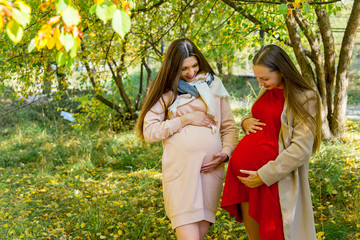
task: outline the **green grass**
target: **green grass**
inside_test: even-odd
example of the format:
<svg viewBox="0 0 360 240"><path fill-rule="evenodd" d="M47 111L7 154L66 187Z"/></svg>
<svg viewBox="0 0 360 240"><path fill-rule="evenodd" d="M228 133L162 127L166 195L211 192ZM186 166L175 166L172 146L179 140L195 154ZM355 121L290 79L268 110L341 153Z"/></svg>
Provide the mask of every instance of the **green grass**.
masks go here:
<svg viewBox="0 0 360 240"><path fill-rule="evenodd" d="M231 78L224 82L224 84L229 92L232 100L234 100L251 101L255 99L260 89L260 88L256 79L251 77L245 78L238 76L232 76Z"/></svg>
<svg viewBox="0 0 360 240"><path fill-rule="evenodd" d="M70 98L65 100L31 106L12 112L1 120L0 141L0 239L175 239L175 234L171 229L170 222L164 211L161 183L161 143L146 144L138 140L133 131L114 132L94 125L85 129L73 128L70 122L62 119L57 109L76 105ZM360 199L359 193L360 135L360 122L347 121L346 136L345 143L339 142L323 143L320 152L312 157L309 176L312 191L316 225L319 239L358 239L360 235L359 209ZM218 208L217 221L208 233L208 239L246 239L245 227L228 216L226 212ZM246 109L232 109L238 122ZM234 91L236 83L234 81L233 96L249 96L246 92Z"/></svg>
<svg viewBox="0 0 360 240"><path fill-rule="evenodd" d="M349 81L348 94L348 104L360 104L360 93L359 95L360 89L360 73L352 73Z"/></svg>

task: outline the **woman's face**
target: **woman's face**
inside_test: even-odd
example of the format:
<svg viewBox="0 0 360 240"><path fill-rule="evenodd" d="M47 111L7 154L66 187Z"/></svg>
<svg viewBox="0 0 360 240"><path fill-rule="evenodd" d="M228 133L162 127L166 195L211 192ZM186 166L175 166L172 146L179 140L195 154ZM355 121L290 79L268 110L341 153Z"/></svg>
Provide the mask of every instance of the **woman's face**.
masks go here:
<svg viewBox="0 0 360 240"><path fill-rule="evenodd" d="M256 77L260 87L264 87L269 90L274 88L283 89L283 78L282 74L278 71L271 71L271 69L267 67L260 65L254 65L253 67L253 71Z"/></svg>
<svg viewBox="0 0 360 240"><path fill-rule="evenodd" d="M195 81L195 78L199 70L199 64L197 58L194 56L192 56L185 59L184 60L182 66L180 75L185 81L190 82Z"/></svg>

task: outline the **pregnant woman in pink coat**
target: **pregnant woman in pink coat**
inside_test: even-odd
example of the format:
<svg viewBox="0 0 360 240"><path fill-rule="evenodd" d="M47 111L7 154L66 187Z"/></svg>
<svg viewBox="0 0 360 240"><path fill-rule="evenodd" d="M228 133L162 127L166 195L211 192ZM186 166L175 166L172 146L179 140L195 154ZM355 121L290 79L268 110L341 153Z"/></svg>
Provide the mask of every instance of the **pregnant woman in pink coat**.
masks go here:
<svg viewBox="0 0 360 240"><path fill-rule="evenodd" d="M180 39L171 43L167 51L165 58L157 75L151 85L137 123L137 129L143 139L148 142L162 141L163 147L162 165L163 179L163 192L165 209L177 234L178 239L204 239L210 225L214 223L223 185L224 164L229 158L236 144L237 138L237 131L234 119L228 101L229 96L220 79L214 73L212 69L202 54L189 39Z"/></svg>

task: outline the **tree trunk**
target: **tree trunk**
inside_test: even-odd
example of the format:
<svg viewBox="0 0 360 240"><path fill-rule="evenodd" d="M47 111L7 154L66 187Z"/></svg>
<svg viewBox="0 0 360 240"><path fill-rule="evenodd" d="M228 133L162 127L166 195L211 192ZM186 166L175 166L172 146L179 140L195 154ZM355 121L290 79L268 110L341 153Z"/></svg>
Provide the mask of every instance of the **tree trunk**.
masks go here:
<svg viewBox="0 0 360 240"><path fill-rule="evenodd" d="M324 48L325 68L325 75L327 103L327 118L331 127L331 120L333 112L333 97L334 93L335 73L335 47L334 38L331 29L330 21L326 10L319 6L315 10L317 16L317 20Z"/></svg>
<svg viewBox="0 0 360 240"><path fill-rule="evenodd" d="M116 74L114 77L116 84L118 88L123 101L124 101L127 111L130 115L131 119L134 119L135 117L134 110L130 100L125 90L125 88L123 84L123 71L125 67L125 62L126 48L127 38L128 34L126 34L123 41L122 42L122 51L120 59L120 67L119 65L116 69Z"/></svg>
<svg viewBox="0 0 360 240"><path fill-rule="evenodd" d="M328 140L334 135L337 138L343 138L345 126L346 101L347 95L348 78L347 77L351 59L351 55L353 48L360 17L359 0L354 0L352 11L344 34L337 71L337 76L335 73L335 45L328 15L319 2L315 10L324 49L323 52L324 60L322 60L321 49L316 36L303 16L300 11L293 10L286 18L286 25L291 42L285 43L293 48L297 62L304 77L313 87L317 88L320 94L322 106L321 112L322 118L322 129L323 139ZM242 0L221 0L226 4L253 23L256 26L262 26L261 22L254 16L248 13L245 8L242 8ZM300 27L309 43L303 44L299 31ZM263 27L262 30L266 32L273 29ZM281 0L282 3L287 4L289 0ZM334 88L335 76L336 76L336 88L334 93ZM315 64L315 69L310 63L309 59ZM305 47L310 45L311 51Z"/></svg>
<svg viewBox="0 0 360 240"><path fill-rule="evenodd" d="M87 73L93 87L93 89L95 93L96 98L109 107L115 110L119 113L123 113L125 111L122 109L116 104L115 103L108 100L104 97L99 94L100 86L97 84L93 75L93 73L90 68L89 64L87 61L83 60L83 62L87 71ZM81 45L82 52L85 52L85 46L83 41L82 40Z"/></svg>
<svg viewBox="0 0 360 240"><path fill-rule="evenodd" d="M314 86L315 86L315 77L311 66L306 56L305 49L301 41L300 35L298 31L298 25L297 25L294 17L287 17L286 20L286 24L288 31L289 36L291 41L291 45L294 51L296 58L301 70L301 72L303 76L308 82Z"/></svg>
<svg viewBox="0 0 360 240"><path fill-rule="evenodd" d="M150 86L151 80L151 74L152 72L150 68L146 62L144 58L143 61L144 62L142 62L146 69L147 73L147 82L146 80L147 85L146 90L146 95L148 91Z"/></svg>
<svg viewBox="0 0 360 240"><path fill-rule="evenodd" d="M43 82L44 86L43 89L43 93L48 95L49 98L51 91L51 70L52 70L51 66L51 62L49 62L46 65L45 69L44 67L44 75Z"/></svg>
<svg viewBox="0 0 360 240"><path fill-rule="evenodd" d="M59 72L59 68L60 67L56 66L56 75L58 82L58 91L62 92L66 90L67 89L66 82L65 77L66 79L66 74L64 73Z"/></svg>
<svg viewBox="0 0 360 240"><path fill-rule="evenodd" d="M140 68L140 74L139 89L137 97L135 101L135 109L138 110L139 110L139 105L142 93L143 85L143 67L144 69L143 63L141 63ZM142 62L144 59L145 58L142 58Z"/></svg>
<svg viewBox="0 0 360 240"><path fill-rule="evenodd" d="M322 130L322 138L325 140L329 140L332 136L329 124L327 117L328 116L327 97L325 74L324 66L321 54L321 49L316 37L312 31L310 31L310 26L304 18L302 17L300 12L294 11L294 15L297 22L307 39L311 48L311 53L310 58L315 65L316 79L316 86L320 95L321 101L321 108Z"/></svg>
<svg viewBox="0 0 360 240"><path fill-rule="evenodd" d="M220 76L223 76L223 62L221 58L217 58L216 60L216 64L218 72L219 77Z"/></svg>
<svg viewBox="0 0 360 240"><path fill-rule="evenodd" d="M337 70L336 81L335 93L334 106L335 106L334 111L331 128L335 137L342 139L344 138L345 126L346 112L347 100L348 74L353 50L356 37L356 33L360 22L360 0L354 0L353 6L344 34L341 47L338 66Z"/></svg>

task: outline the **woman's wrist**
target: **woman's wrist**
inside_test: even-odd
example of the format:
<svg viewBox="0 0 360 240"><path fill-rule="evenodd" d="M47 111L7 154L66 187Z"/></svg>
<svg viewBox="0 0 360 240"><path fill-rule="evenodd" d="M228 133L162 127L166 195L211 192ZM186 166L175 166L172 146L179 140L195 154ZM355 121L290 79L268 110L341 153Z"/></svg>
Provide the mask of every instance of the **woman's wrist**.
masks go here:
<svg viewBox="0 0 360 240"><path fill-rule="evenodd" d="M223 161L224 163L229 161L229 155L225 153L226 157L227 158Z"/></svg>
<svg viewBox="0 0 360 240"><path fill-rule="evenodd" d="M184 126L188 125L188 119L186 115L187 114L180 116L180 119L182 127L186 127Z"/></svg>

